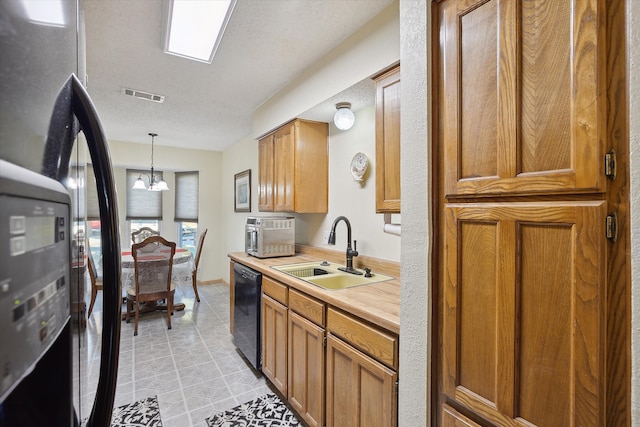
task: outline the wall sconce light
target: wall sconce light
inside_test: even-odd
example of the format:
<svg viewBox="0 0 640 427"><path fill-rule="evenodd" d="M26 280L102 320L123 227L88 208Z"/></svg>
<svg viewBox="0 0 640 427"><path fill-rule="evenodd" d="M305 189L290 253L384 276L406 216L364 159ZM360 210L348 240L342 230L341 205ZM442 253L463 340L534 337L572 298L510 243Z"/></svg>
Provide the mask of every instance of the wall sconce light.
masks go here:
<svg viewBox="0 0 640 427"><path fill-rule="evenodd" d="M154 143L154 139L157 134L153 133L148 134L152 137L151 156L151 164L150 175L148 176L150 183L147 191L165 191L170 189L167 184L162 178L160 181L156 181L156 178L154 174L153 151ZM143 190L147 189L146 185L140 175L133 185L132 189L139 189Z"/></svg>
<svg viewBox="0 0 640 427"><path fill-rule="evenodd" d="M347 102L342 102L335 105L337 110L334 116L334 123L338 129L343 130L348 130L353 126L355 122L355 118L354 114L351 110L351 104Z"/></svg>

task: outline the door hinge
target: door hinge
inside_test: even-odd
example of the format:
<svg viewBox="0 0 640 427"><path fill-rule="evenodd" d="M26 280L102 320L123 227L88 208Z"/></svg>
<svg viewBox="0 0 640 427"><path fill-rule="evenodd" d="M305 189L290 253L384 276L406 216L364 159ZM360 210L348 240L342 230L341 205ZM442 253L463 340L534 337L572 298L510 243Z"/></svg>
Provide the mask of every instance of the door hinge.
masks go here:
<svg viewBox="0 0 640 427"><path fill-rule="evenodd" d="M606 216L606 238L615 243L617 240L618 224L617 215L615 212Z"/></svg>
<svg viewBox="0 0 640 427"><path fill-rule="evenodd" d="M327 346L327 337L325 334L323 337L323 347L326 348Z"/></svg>
<svg viewBox="0 0 640 427"><path fill-rule="evenodd" d="M613 148L609 153L605 154L605 176L612 180L615 180L617 173L616 154Z"/></svg>
<svg viewBox="0 0 640 427"><path fill-rule="evenodd" d="M396 380L395 383L395 394L397 398L399 395L399 380Z"/></svg>

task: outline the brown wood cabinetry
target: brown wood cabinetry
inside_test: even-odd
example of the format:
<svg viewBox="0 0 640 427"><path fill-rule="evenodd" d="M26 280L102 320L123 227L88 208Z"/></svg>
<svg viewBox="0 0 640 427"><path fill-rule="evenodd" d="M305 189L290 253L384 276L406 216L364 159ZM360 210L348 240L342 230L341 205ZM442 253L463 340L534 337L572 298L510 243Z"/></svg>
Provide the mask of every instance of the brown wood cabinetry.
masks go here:
<svg viewBox="0 0 640 427"><path fill-rule="evenodd" d="M274 211L273 186L274 180L274 134L266 136L259 140L258 148L259 152L258 181L258 203L259 211L271 212Z"/></svg>
<svg viewBox="0 0 640 427"><path fill-rule="evenodd" d="M400 94L400 67L398 66L374 78L376 90L376 213L400 213Z"/></svg>
<svg viewBox="0 0 640 427"><path fill-rule="evenodd" d="M626 135L624 89L624 2L596 0L550 1L508 0L445 0L437 3L438 37L433 41L439 67L434 83L438 94L436 152L438 179L438 254L433 261L439 284L435 292L438 297L437 366L434 425L469 426L629 425L628 360L628 216L628 142L618 135ZM614 149L617 155L617 176L606 175L605 154ZM607 215L617 213L617 242L607 240Z"/></svg>
<svg viewBox="0 0 640 427"><path fill-rule="evenodd" d="M326 386L327 426L344 427L370 426L388 427L397 425L397 371L398 340L396 336L380 330L342 312L329 308L327 316L327 375Z"/></svg>
<svg viewBox="0 0 640 427"><path fill-rule="evenodd" d="M287 354L288 334L287 321L288 317L287 298L288 291L287 287L263 275L263 285L261 322L262 334L262 372L285 397L288 393L287 369L288 363Z"/></svg>
<svg viewBox="0 0 640 427"><path fill-rule="evenodd" d="M328 208L328 127L327 123L296 119L259 138L259 154L258 189L259 211L271 212L326 213Z"/></svg>
<svg viewBox="0 0 640 427"><path fill-rule="evenodd" d="M287 286L263 275L262 316L262 370L265 375L288 400L291 405L309 426L323 426L325 409L324 398L325 370L324 345L324 304L293 289L289 290Z"/></svg>
<svg viewBox="0 0 640 427"><path fill-rule="evenodd" d="M597 0L551 1L464 1L452 0L440 4L442 44L441 56L442 80L441 106L442 136L447 142L443 152L445 196L504 194L567 193L602 191L606 188L602 160L606 148L601 142L606 130L603 90L605 74L601 72L605 49L603 37L605 2Z"/></svg>
<svg viewBox="0 0 640 427"><path fill-rule="evenodd" d="M323 323L314 323L313 319L322 321L324 317L324 304L312 298L306 296L294 290L290 290L289 335L289 368L288 372L289 388L289 401L292 406L309 426L316 426L320 427L324 425L325 401L324 387L325 383L325 362L324 345L325 331Z"/></svg>
<svg viewBox="0 0 640 427"><path fill-rule="evenodd" d="M397 398L398 336L334 308L326 303L288 286L267 276L263 276L262 297L262 370L265 375L287 399L291 406L308 426L368 426L392 427L397 425Z"/></svg>

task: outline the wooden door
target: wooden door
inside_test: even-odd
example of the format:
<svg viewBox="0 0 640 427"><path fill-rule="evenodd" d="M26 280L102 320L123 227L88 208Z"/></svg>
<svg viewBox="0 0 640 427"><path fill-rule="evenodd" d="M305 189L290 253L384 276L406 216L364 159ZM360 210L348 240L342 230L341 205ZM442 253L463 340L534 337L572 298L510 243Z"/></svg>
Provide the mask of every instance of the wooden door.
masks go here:
<svg viewBox="0 0 640 427"><path fill-rule="evenodd" d="M258 193L258 204L259 211L266 212L272 212L274 209L273 190L274 182L274 139L273 135L268 135L259 141L258 145L259 155L258 184L259 189Z"/></svg>
<svg viewBox="0 0 640 427"><path fill-rule="evenodd" d="M308 425L320 427L324 426L324 386L325 380L324 339L324 329L318 326L292 311L289 314L288 331L289 335L288 350L288 360L289 364L288 379L289 402L292 406Z"/></svg>
<svg viewBox="0 0 640 427"><path fill-rule="evenodd" d="M295 124L290 124L279 130L274 135L274 186L273 190L274 194L274 210L278 212L293 212L295 207L294 193L295 171Z"/></svg>
<svg viewBox="0 0 640 427"><path fill-rule="evenodd" d="M276 387L284 396L288 395L287 384L287 307L281 304L267 295L263 294L262 297L262 372Z"/></svg>
<svg viewBox="0 0 640 427"><path fill-rule="evenodd" d="M624 1L617 0L442 0L435 5L438 33L434 41L438 64L434 90L438 93L436 150L438 185L438 254L433 260L439 283L436 293L438 299L437 366L435 423L444 425L513 426L629 426L629 370L628 311L629 307L628 192L628 150L625 93ZM604 154L617 153L617 173L612 173ZM617 241L607 228L614 212L617 218Z"/></svg>
<svg viewBox="0 0 640 427"><path fill-rule="evenodd" d="M326 387L327 411L326 427L392 427L397 425L397 400L395 394L396 372L388 368L357 350L331 334L327 334L327 383Z"/></svg>
<svg viewBox="0 0 640 427"><path fill-rule="evenodd" d="M444 151L444 190L446 195L467 195L516 193L521 194L603 191L605 187L602 159L605 153L601 140L606 130L606 125L602 102L596 102L603 89L602 56L597 54L605 47L602 39L604 20L600 18L604 2L599 0L547 1L525 0L453 0L440 3L442 38L441 62L442 70L442 99L447 100L441 107L442 135L446 143Z"/></svg>
<svg viewBox="0 0 640 427"><path fill-rule="evenodd" d="M591 202L566 202L449 204L445 208L445 254L443 332L443 391L447 398L462 404L484 418L503 425L522 426L538 426L601 425L604 361L601 342L604 334L604 284L606 239L602 229L606 214L606 201Z"/></svg>

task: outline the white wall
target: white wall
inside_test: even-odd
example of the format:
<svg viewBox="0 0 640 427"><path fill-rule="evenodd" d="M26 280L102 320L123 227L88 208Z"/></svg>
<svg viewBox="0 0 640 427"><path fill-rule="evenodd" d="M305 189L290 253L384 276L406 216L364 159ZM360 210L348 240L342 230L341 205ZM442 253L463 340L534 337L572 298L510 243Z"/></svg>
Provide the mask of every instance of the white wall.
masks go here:
<svg viewBox="0 0 640 427"><path fill-rule="evenodd" d="M225 281L229 284L229 260L226 254L230 252L244 252L244 225L247 216L256 215L258 211L258 145L256 140L249 136L242 141L228 148L223 154L222 178L223 184L221 212L224 218L224 229L221 235L221 243L225 251L218 261L220 270ZM251 169L251 213L234 213L234 175L247 169Z"/></svg>
<svg viewBox="0 0 640 427"><path fill-rule="evenodd" d="M201 258L199 280L203 281L221 279L223 275L218 260L226 255L226 248L221 243L221 235L224 231L220 206L222 198L222 153L218 152L167 147L154 145L154 168L161 171L171 190L163 192L163 212L162 233L168 240L177 241L177 228L174 221L175 183L175 171L199 171L199 233L208 227L208 231ZM131 238L127 232L126 213L126 168L150 169L151 149L150 144L139 144L116 141L108 141L113 167L118 199L118 211L120 223L121 246L123 250L131 245Z"/></svg>

